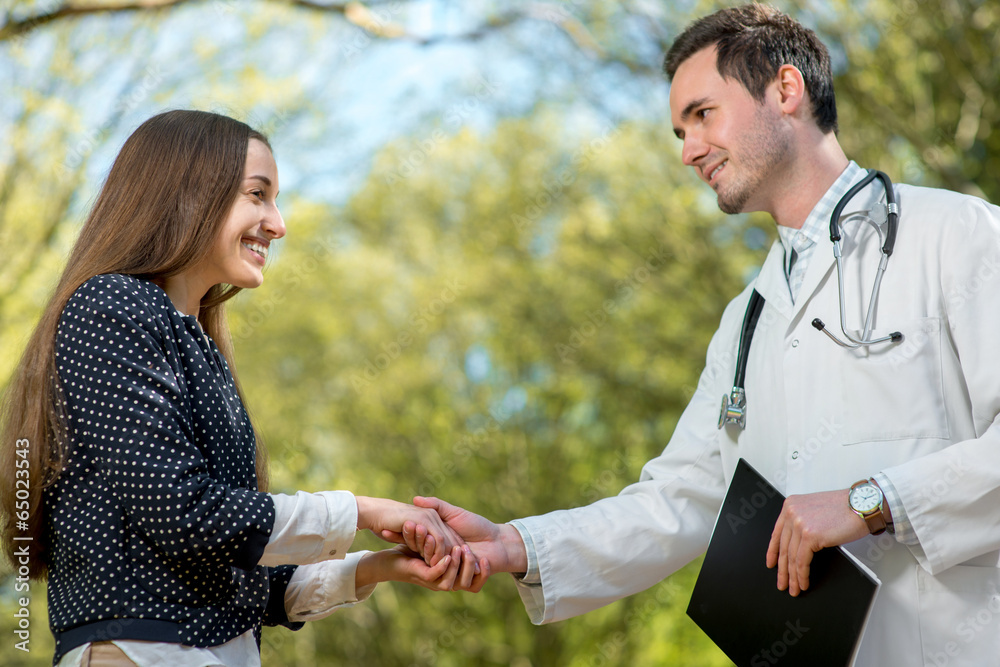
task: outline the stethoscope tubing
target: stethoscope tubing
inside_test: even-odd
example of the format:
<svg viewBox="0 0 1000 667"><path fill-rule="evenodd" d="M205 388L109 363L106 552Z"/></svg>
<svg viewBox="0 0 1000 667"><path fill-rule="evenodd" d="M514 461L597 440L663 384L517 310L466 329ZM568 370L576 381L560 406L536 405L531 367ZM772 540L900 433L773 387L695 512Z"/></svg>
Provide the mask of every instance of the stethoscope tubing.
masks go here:
<svg viewBox="0 0 1000 667"><path fill-rule="evenodd" d="M887 266L888 259L893 251L898 228L899 208L891 181L885 173L877 170L868 170L866 176L848 190L835 207L831 215L830 224L830 237L833 244L838 276L839 305L841 330L848 342L844 342L826 329L824 323L817 317L811 324L840 346L851 349L886 342L899 342L903 336L899 331L874 339L870 338L880 288ZM846 317L845 294L840 220L844 209L854 196L875 179L879 179L882 183L886 194L886 231L881 250L881 255L860 339L853 337L848 331Z"/></svg>
<svg viewBox="0 0 1000 667"><path fill-rule="evenodd" d="M842 332L848 342L843 341L826 329L825 325L818 317L812 321L812 325L842 347L854 349L884 342L899 343L903 337L899 331L874 339L870 339L880 288L896 239L900 209L895 197L892 182L886 174L877 170L868 170L865 176L848 190L834 208L830 220L830 235L837 267L840 320ZM843 211L852 198L875 179L882 181L886 195L887 226L884 240L879 235L882 242L880 259L860 339L853 338L847 331L842 249L841 242L842 238L840 221ZM724 394L719 423L720 430L725 424L735 424L741 429L745 428L746 408L744 383L751 342L765 299L754 289L744 317L738 348L733 388L730 394Z"/></svg>

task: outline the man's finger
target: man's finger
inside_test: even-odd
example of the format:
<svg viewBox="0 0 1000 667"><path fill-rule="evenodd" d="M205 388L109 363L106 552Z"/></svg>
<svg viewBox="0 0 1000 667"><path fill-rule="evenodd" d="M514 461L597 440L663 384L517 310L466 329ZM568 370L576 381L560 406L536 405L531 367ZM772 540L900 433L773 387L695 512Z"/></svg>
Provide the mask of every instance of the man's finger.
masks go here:
<svg viewBox="0 0 1000 667"><path fill-rule="evenodd" d="M487 558L483 556L478 563L479 571L473 579L471 586L468 590L472 592L477 593L481 590L490 575L490 565Z"/></svg>
<svg viewBox="0 0 1000 667"><path fill-rule="evenodd" d="M436 511L445 521L457 511L459 511L459 508L435 497L428 497L416 496L412 499L414 505Z"/></svg>
<svg viewBox="0 0 1000 667"><path fill-rule="evenodd" d="M475 558L468 546L462 547L462 566L459 575L458 587L462 590L468 590L471 586L476 573L476 563Z"/></svg>
<svg viewBox="0 0 1000 667"><path fill-rule="evenodd" d="M808 546L803 546L800 550L797 565L797 575L798 585L801 591L807 590L809 585L809 576L811 563L814 553L812 549Z"/></svg>
<svg viewBox="0 0 1000 667"><path fill-rule="evenodd" d="M766 566L773 569L777 564L780 551L780 542L784 524L783 514L778 517L770 539L766 556Z"/></svg>
<svg viewBox="0 0 1000 667"><path fill-rule="evenodd" d="M787 565L788 583L788 591L793 597L798 595L801 589L799 577L799 565L800 559L801 537L799 531L793 530L788 546L788 561Z"/></svg>

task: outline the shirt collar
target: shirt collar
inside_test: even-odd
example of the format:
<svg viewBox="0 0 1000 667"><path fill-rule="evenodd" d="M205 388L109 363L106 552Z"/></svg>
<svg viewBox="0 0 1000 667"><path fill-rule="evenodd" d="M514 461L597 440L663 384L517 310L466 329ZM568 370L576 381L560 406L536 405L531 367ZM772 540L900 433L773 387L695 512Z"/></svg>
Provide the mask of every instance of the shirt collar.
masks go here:
<svg viewBox="0 0 1000 667"><path fill-rule="evenodd" d="M854 161L850 161L848 165L810 212L800 230L777 224L778 235L787 257L794 247L798 252L804 247L810 247L824 236L829 234L829 223L833 210L852 185L864 177L865 171L857 165Z"/></svg>

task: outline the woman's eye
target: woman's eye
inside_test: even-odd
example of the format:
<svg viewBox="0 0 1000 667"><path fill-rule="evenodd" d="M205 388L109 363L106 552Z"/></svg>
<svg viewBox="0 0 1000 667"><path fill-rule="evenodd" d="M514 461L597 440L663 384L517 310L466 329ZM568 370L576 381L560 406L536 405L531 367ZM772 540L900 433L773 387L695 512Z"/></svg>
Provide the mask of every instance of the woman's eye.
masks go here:
<svg viewBox="0 0 1000 667"><path fill-rule="evenodd" d="M253 190L255 191L251 191L251 195L257 197L258 199L263 200L264 198L264 192L261 190Z"/></svg>

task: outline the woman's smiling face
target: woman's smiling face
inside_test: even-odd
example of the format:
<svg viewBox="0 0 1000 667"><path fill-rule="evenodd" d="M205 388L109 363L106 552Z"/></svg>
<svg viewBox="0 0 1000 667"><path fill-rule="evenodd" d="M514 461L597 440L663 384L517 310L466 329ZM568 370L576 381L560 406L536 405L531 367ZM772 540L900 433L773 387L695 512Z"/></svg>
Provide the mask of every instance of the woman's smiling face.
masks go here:
<svg viewBox="0 0 1000 667"><path fill-rule="evenodd" d="M202 274L211 285L223 283L243 288L255 288L263 283L263 270L271 242L285 236L286 228L276 203L279 186L277 168L272 154L267 145L256 139L250 139L243 179L236 199L208 257L204 261Z"/></svg>

